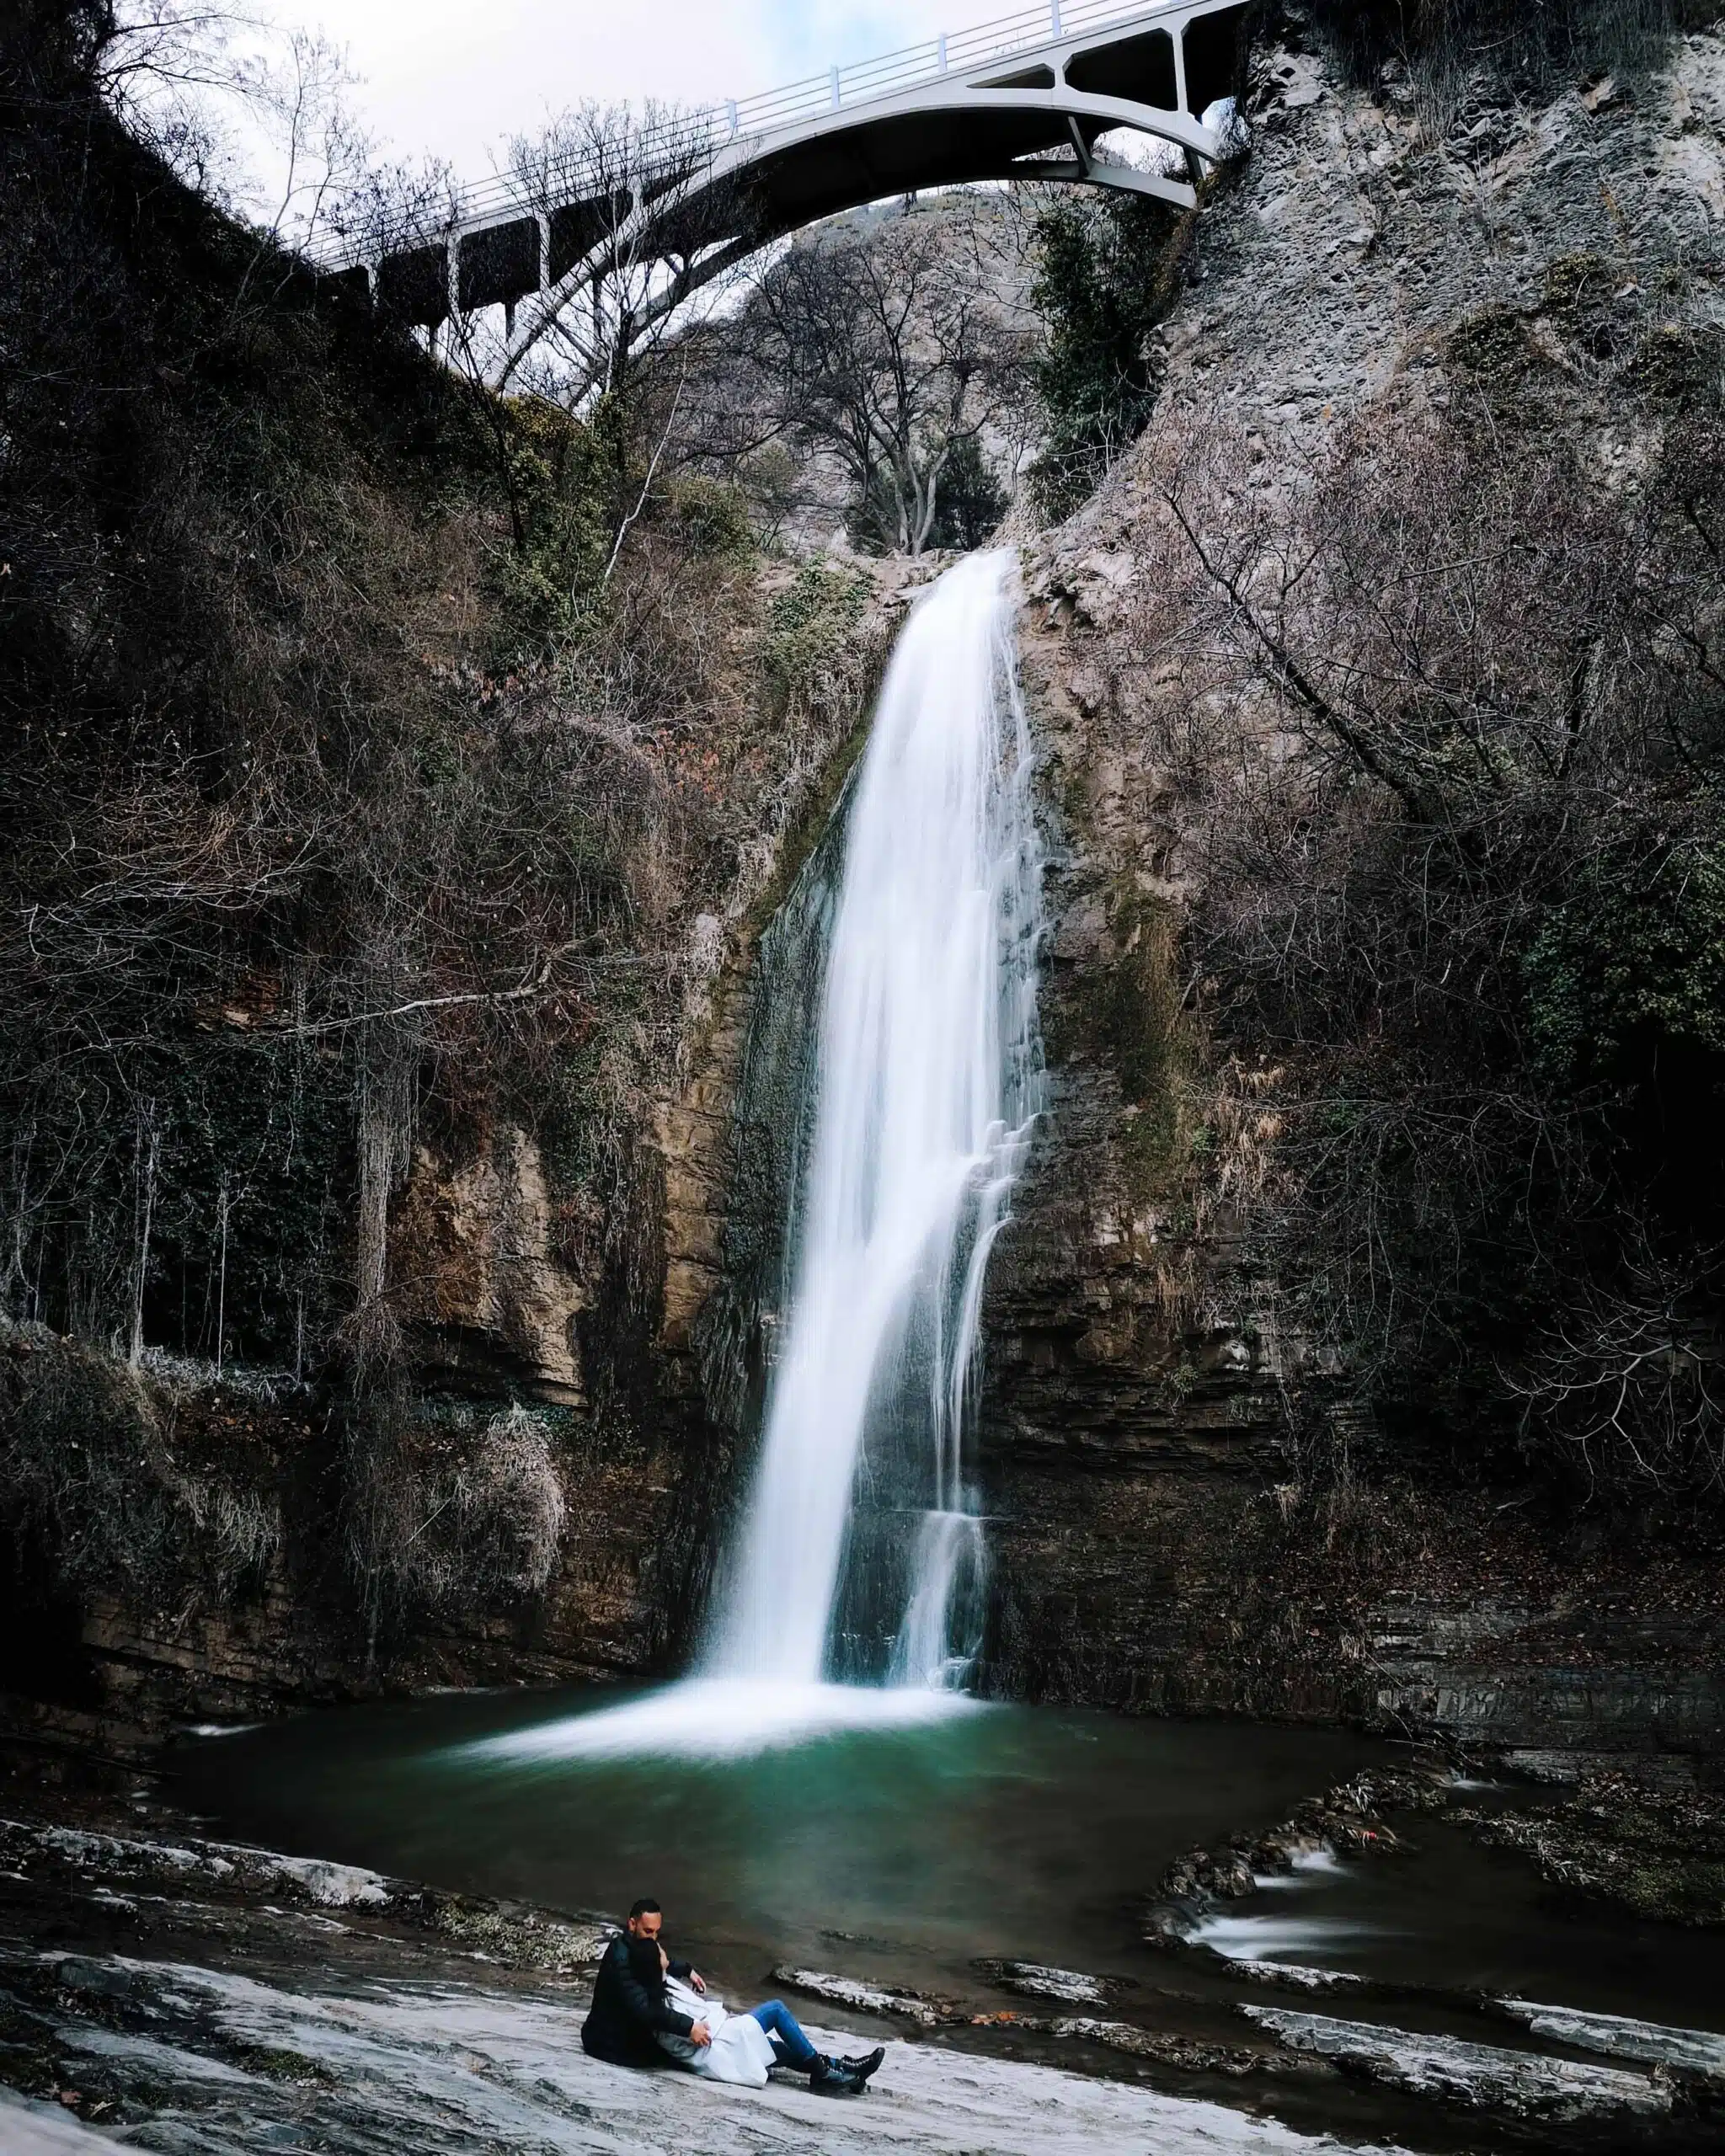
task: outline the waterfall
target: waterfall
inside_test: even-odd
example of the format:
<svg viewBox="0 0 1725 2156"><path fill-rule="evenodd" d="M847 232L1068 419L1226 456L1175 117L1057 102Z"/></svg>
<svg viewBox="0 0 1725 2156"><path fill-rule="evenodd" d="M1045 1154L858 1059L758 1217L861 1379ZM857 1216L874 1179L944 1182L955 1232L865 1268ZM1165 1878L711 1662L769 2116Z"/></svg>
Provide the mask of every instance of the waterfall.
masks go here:
<svg viewBox="0 0 1725 2156"><path fill-rule="evenodd" d="M984 1278L1040 1098L1035 973L1040 866L1028 793L1030 750L1012 653L1013 557L1001 551L968 558L947 573L915 608L898 641L851 798L810 1075L810 1136L793 1222L789 1299L769 1385L754 1484L704 1666L708 1676L804 1685L830 1676L927 1686L959 1682L979 1642L984 1546L964 1453Z"/></svg>
<svg viewBox="0 0 1725 2156"><path fill-rule="evenodd" d="M763 1009L750 1039L775 1076L802 1073L801 1107L772 1092L792 1186L779 1321L750 1491L701 1666L692 1678L646 1698L480 1742L474 1753L518 1760L660 1753L742 1754L838 1729L900 1726L979 1708L959 1690L980 1641L986 1549L965 1453L985 1272L1041 1101L1042 1068L1035 995L1041 866L1031 807L1029 740L1013 662L1014 558L997 551L961 561L920 600L901 633L879 696L868 744L840 816L782 914L796 1009Z"/></svg>

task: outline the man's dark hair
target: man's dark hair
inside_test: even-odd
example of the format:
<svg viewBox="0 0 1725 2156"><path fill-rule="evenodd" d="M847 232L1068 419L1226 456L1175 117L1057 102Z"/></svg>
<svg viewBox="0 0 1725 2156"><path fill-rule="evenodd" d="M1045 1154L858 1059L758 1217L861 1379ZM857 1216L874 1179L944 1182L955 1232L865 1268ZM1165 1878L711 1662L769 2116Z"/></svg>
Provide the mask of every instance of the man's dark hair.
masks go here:
<svg viewBox="0 0 1725 2156"><path fill-rule="evenodd" d="M647 1913L663 1913L660 1906L655 1899L649 1897L638 1898L629 1909L628 1915L631 1921Z"/></svg>

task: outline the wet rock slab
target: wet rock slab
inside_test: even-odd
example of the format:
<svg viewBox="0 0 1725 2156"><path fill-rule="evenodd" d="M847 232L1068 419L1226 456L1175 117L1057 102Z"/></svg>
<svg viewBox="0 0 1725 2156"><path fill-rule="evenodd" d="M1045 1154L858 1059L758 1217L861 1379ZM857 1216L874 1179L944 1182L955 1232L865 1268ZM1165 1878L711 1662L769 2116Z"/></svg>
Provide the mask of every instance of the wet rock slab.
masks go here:
<svg viewBox="0 0 1725 2156"><path fill-rule="evenodd" d="M1674 2095L1669 2080L1621 2068L1537 2056L1453 2038L1252 2004L1241 2009L1248 2019L1295 2049L1314 2052L1375 2080L1414 2095L1518 2116L1571 2121L1610 2114L1665 2116L1673 2110Z"/></svg>
<svg viewBox="0 0 1725 2156"><path fill-rule="evenodd" d="M610 1927L530 1908L444 1894L376 1872L200 1838L179 1824L151 1836L109 1817L0 1822L0 2152L45 2156L121 2143L169 2156L480 2156L666 2148L715 2156L857 2156L894 2149L1063 2156L1063 2151L1335 2153L1396 2139L1450 2147L1458 2124L1534 2148L1714 2147L1725 2037L1519 1999L1350 1991L1355 2013L1477 2024L1480 2041L1299 2009L1296 1969L1265 1969L1253 1978L1291 1995L1242 2000L1029 1961L978 1961L979 1993L952 1997L785 1963L771 1986L901 2030L866 2101L836 2104L787 2079L761 2093L719 2089L678 2073L633 2073L585 2058L578 2041L591 1967ZM807 2015L825 2048L855 2049L855 2036L820 2030L818 2004ZM1274 2107L1275 2121L1228 2106Z"/></svg>
<svg viewBox="0 0 1725 2156"><path fill-rule="evenodd" d="M391 1937L404 1935L436 1951L559 1976L586 1970L595 1962L616 1926L602 1918L569 1920L527 1904L444 1892L366 1869L190 1836L177 1839L139 1837L26 1819L0 1819L0 1881L25 1889L32 1900L61 1897L123 1921L140 1937L164 1927L210 1937L245 1935L262 1919L290 1932L350 1935L355 1924L382 1923Z"/></svg>
<svg viewBox="0 0 1725 2156"><path fill-rule="evenodd" d="M296 1990L237 1973L116 1956L44 1956L30 1969L0 1963L12 1980L51 1979L39 2011L44 2039L77 2077L84 2105L106 2101L130 2145L182 2156L260 2156L264 2150L315 2148L334 2156L545 2156L545 2152L698 2152L709 2156L873 2156L873 2151L991 2152L991 2156L1090 2156L1099 2148L1157 2156L1338 2156L1350 2145L1201 2103L1020 2062L993 2061L895 2041L868 2098L851 2102L822 2099L790 2081L756 2092L721 2089L674 2071L636 2073L590 2060L579 2051L576 2002L490 1993L477 1987L371 1983L361 1991ZM57 2156L112 2144L47 2103L13 2105L0 2114L0 2145L22 2156Z"/></svg>
<svg viewBox="0 0 1725 2156"><path fill-rule="evenodd" d="M1676 2028L1632 2018L1519 1999L1496 2000L1497 2009L1536 2036L1611 2057L1636 2060L1692 2076L1719 2088L1725 2088L1725 2036L1709 2031Z"/></svg>
<svg viewBox="0 0 1725 2156"><path fill-rule="evenodd" d="M1106 2005L1119 1985L1082 1972L1023 1961L979 1960L973 1965L980 1975L1004 1989L1019 1994L1077 2005Z"/></svg>
<svg viewBox="0 0 1725 2156"><path fill-rule="evenodd" d="M771 1974L774 1983L851 2010L905 2020L927 2029L964 2018L954 2003L911 1990L884 1987L832 1972L812 1970L789 1965L775 1966Z"/></svg>

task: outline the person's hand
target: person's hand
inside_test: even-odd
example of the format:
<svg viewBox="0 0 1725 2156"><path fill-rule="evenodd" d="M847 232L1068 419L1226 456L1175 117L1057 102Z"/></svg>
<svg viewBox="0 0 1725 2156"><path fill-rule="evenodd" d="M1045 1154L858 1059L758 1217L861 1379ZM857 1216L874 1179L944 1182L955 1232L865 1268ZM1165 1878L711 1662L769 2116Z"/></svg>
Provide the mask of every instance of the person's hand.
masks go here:
<svg viewBox="0 0 1725 2156"><path fill-rule="evenodd" d="M697 2047L706 2047L712 2042L711 2032L706 2022L695 2022L690 2031L691 2039Z"/></svg>
<svg viewBox="0 0 1725 2156"><path fill-rule="evenodd" d="M692 1970L689 1981L693 1989L697 1993L704 1995L708 1988L704 1979L698 1972Z"/></svg>

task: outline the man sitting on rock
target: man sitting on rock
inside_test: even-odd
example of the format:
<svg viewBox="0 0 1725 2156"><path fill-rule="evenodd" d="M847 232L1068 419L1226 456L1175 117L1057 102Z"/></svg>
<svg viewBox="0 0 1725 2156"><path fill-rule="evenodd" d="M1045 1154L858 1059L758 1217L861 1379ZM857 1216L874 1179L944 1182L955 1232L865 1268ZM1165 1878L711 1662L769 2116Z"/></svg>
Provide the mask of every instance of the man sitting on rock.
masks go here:
<svg viewBox="0 0 1725 2156"><path fill-rule="evenodd" d="M703 1995L706 1983L687 1962L667 1959L660 1943L663 1914L656 1901L644 1897L632 1906L624 1932L610 1942L601 1959L590 2011L582 2028L582 2047L590 2055L620 2065L648 2066L688 2047L691 2065L713 2042L708 2024L676 2009L665 1996L666 1975ZM825 2094L859 2094L885 2057L883 2047L857 2057L836 2058L818 2053L788 2010L777 1999L751 2009L750 2016L771 2041L774 2063L808 2074L811 2089ZM661 2048L660 2036L676 2041Z"/></svg>

